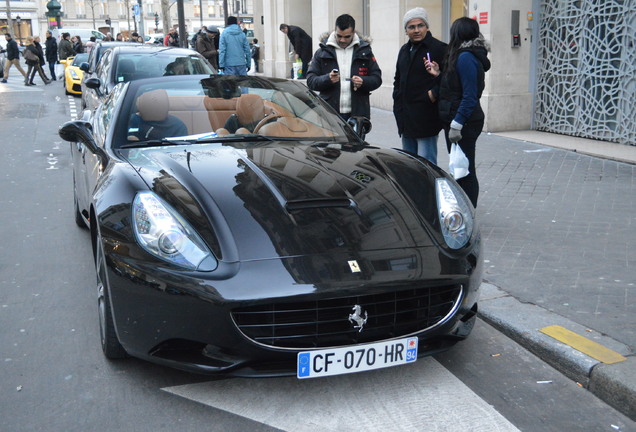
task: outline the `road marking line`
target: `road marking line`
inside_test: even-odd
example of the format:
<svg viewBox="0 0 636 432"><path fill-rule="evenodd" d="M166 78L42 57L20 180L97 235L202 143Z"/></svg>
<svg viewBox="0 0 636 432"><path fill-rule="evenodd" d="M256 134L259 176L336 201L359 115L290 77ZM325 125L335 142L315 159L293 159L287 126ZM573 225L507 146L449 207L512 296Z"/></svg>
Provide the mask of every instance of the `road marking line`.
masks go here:
<svg viewBox="0 0 636 432"><path fill-rule="evenodd" d="M589 356L606 364L612 364L624 361L627 359L620 354L598 343L588 339L561 326L553 325L540 329L539 331L577 350Z"/></svg>
<svg viewBox="0 0 636 432"><path fill-rule="evenodd" d="M416 430L513 432L519 429L433 358L421 358L413 364L361 373L305 380L293 378L243 379L236 378L162 388L164 391L286 431L412 431Z"/></svg>

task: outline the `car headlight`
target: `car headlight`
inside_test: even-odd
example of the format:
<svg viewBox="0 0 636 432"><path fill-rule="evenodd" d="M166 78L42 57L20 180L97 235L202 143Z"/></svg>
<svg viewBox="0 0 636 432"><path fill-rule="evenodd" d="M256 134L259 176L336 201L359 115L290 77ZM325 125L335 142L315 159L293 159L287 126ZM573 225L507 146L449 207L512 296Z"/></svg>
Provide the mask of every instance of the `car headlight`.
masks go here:
<svg viewBox="0 0 636 432"><path fill-rule="evenodd" d="M77 80L79 80L79 76L78 75L75 71L71 69L70 71L69 71L72 78L72 79Z"/></svg>
<svg viewBox="0 0 636 432"><path fill-rule="evenodd" d="M174 209L152 192L141 192L134 198L132 211L133 221L133 227L137 241L147 251L158 258L191 270L210 271L216 269L218 262L204 242L188 222L183 219Z"/></svg>
<svg viewBox="0 0 636 432"><path fill-rule="evenodd" d="M465 195L456 184L445 178L438 178L436 181L436 191L439 219L443 235L447 245L453 249L459 249L465 246L471 237L474 225L473 212L469 203Z"/></svg>

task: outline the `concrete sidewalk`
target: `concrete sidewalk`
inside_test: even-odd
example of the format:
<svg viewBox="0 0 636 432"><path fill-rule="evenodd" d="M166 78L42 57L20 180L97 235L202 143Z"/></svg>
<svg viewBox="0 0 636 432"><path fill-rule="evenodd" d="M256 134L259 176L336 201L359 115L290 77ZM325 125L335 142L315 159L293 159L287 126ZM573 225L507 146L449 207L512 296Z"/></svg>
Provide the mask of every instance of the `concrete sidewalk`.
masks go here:
<svg viewBox="0 0 636 432"><path fill-rule="evenodd" d="M484 241L485 272L480 305L480 317L636 421L636 253L636 147L533 131L483 133L477 143L477 173L480 183L480 193L477 211ZM539 331L551 325L557 325L623 355L626 359L613 364L604 363L572 347L569 340L561 342ZM384 110L372 109L373 129L366 138L369 143L384 147L401 147L392 113ZM444 169L448 164L448 157L442 137L438 145L438 164Z"/></svg>

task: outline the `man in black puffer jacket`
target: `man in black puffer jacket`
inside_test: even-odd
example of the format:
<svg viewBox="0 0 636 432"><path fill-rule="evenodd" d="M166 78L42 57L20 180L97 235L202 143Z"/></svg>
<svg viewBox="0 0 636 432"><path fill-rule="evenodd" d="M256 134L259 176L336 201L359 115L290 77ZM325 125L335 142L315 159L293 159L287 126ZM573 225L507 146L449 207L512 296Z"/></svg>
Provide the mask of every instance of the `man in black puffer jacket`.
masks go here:
<svg viewBox="0 0 636 432"><path fill-rule="evenodd" d="M437 147L438 135L442 127L437 114L437 105L431 101L428 95L428 91L438 84L437 79L429 74L426 69L424 60L434 61L443 67L443 61L447 48L446 44L434 38L429 30L428 17L427 11L422 8L415 8L408 11L403 18L403 24L409 40L399 51L394 82L393 97L394 101L393 110L398 129L398 133L401 137L403 149L419 155L437 165Z"/></svg>
<svg viewBox="0 0 636 432"><path fill-rule="evenodd" d="M310 89L320 92L320 96L332 106L346 120L352 116L362 116L370 118L370 105L369 98L370 92L378 88L382 84L381 71L371 49L370 42L355 33L355 20L349 15L345 14L337 17L335 30L330 34L324 34L321 40L320 47L313 56L307 75L307 84Z"/></svg>

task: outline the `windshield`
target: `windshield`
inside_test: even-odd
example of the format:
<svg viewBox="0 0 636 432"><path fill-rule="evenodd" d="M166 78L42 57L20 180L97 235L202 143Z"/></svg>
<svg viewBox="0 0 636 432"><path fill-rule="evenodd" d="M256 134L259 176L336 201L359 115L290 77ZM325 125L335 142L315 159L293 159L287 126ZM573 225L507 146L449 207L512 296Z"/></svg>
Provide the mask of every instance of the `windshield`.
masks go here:
<svg viewBox="0 0 636 432"><path fill-rule="evenodd" d="M134 79L139 79L171 75L185 75L212 74L214 71L204 58L195 54L188 54L178 53L167 50L162 52L154 53L141 52L137 53L123 53L118 56L117 63L116 81L117 83Z"/></svg>
<svg viewBox="0 0 636 432"><path fill-rule="evenodd" d="M126 145L145 142L160 142L164 140L196 142L236 139L263 139L318 140L328 142L351 138L351 130L334 111L302 84L288 80L224 75L217 75L201 79L152 80L149 84L142 84L130 90L135 93L126 100L131 102L127 126Z"/></svg>
<svg viewBox="0 0 636 432"><path fill-rule="evenodd" d="M79 66L80 64L88 61L88 58L89 54L84 54L77 54L73 60L72 64L70 65L75 66Z"/></svg>

